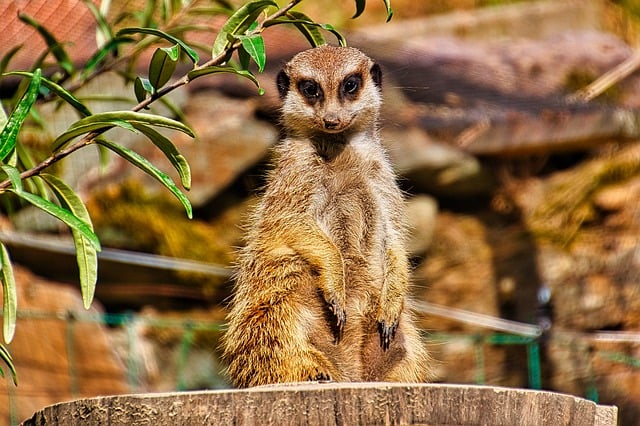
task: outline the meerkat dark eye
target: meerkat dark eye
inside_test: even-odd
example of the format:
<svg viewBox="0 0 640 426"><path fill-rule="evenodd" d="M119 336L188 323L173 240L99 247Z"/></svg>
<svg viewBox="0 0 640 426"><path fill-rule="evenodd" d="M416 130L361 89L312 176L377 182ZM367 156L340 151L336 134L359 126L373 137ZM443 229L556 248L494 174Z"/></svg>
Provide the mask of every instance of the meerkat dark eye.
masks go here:
<svg viewBox="0 0 640 426"><path fill-rule="evenodd" d="M322 91L318 83L314 81L310 80L304 80L298 83L298 88L300 92L309 102L314 103L322 97Z"/></svg>
<svg viewBox="0 0 640 426"><path fill-rule="evenodd" d="M362 83L362 79L360 75L356 74L357 75L352 75L348 77L344 80L342 85L341 90L343 96L351 97L355 97L360 89Z"/></svg>

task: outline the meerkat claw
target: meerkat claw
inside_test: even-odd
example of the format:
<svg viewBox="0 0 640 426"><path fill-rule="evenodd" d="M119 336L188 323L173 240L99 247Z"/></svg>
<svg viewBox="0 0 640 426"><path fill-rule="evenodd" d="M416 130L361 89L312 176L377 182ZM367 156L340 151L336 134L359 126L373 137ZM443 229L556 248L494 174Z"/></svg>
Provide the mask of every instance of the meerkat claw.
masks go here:
<svg viewBox="0 0 640 426"><path fill-rule="evenodd" d="M320 372L314 376L311 380L312 381L324 382L328 382L332 381L330 375L322 372Z"/></svg>
<svg viewBox="0 0 640 426"><path fill-rule="evenodd" d="M398 324L395 322L389 326L386 325L386 321L383 320L378 323L378 330L380 334L380 341L382 349L385 351L389 349L391 341L395 336Z"/></svg>
<svg viewBox="0 0 640 426"><path fill-rule="evenodd" d="M329 308L333 314L335 318L336 322L335 324L337 329L341 333L343 328L346 321L346 312L339 304L334 301L336 300L331 300L329 303Z"/></svg>

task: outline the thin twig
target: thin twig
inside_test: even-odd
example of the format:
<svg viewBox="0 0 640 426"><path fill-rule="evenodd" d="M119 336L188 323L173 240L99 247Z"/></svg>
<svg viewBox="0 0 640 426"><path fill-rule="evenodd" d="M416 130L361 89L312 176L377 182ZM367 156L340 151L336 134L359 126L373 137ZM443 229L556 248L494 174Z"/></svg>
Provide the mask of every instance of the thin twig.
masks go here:
<svg viewBox="0 0 640 426"><path fill-rule="evenodd" d="M604 74L586 87L576 92L572 98L573 100L590 101L602 94L609 88L622 80L638 69L640 66L640 52L634 52L630 57L609 71Z"/></svg>

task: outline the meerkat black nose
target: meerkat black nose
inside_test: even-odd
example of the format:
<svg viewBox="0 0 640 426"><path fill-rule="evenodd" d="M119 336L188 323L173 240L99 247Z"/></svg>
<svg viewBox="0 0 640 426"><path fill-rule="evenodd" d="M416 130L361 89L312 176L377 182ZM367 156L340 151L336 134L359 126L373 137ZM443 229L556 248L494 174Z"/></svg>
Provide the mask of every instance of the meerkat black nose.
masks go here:
<svg viewBox="0 0 640 426"><path fill-rule="evenodd" d="M324 125L326 129L335 129L339 127L340 123L340 121L338 117L334 115L328 115L323 118Z"/></svg>

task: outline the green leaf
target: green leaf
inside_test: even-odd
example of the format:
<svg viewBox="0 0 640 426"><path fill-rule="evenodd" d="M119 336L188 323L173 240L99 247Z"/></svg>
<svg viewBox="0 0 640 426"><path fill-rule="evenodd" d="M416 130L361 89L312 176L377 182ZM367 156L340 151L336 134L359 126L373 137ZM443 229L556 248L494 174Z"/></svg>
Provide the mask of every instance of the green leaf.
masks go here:
<svg viewBox="0 0 640 426"><path fill-rule="evenodd" d="M15 367L13 363L13 359L7 349L2 345L0 345L0 358L9 368L11 372L14 385L18 386L17 373ZM0 367L0 375L4 376L4 372Z"/></svg>
<svg viewBox="0 0 640 426"><path fill-rule="evenodd" d="M330 24L318 24L319 27L327 31L332 33L337 38L339 45L343 47L347 46L347 42L344 36Z"/></svg>
<svg viewBox="0 0 640 426"><path fill-rule="evenodd" d="M180 131L192 137L196 137L191 129L178 121L157 115L143 113L130 111L114 111L94 114L79 120L71 125L67 130L54 141L53 146L54 151L58 149L71 140L78 136L91 131L97 131L110 128L117 126L134 131L132 125L137 123L167 128Z"/></svg>
<svg viewBox="0 0 640 426"><path fill-rule="evenodd" d="M130 34L147 34L156 36L164 39L169 41L174 44L178 44L182 48L192 61L195 64L197 64L199 60L199 56L195 50L190 47L183 41L171 35L156 29L152 28L140 28L137 27L133 28L125 28L120 30L115 36L120 36Z"/></svg>
<svg viewBox="0 0 640 426"><path fill-rule="evenodd" d="M222 6L214 6L210 7L192 7L188 9L187 14L197 16L199 15L212 16L224 14L230 16L234 11L233 7L230 8Z"/></svg>
<svg viewBox="0 0 640 426"><path fill-rule="evenodd" d="M252 34L254 35L247 36L241 35L237 36L241 41L244 49L256 63L258 66L258 71L263 72L265 66L266 60L265 48L264 41L263 37L259 34Z"/></svg>
<svg viewBox="0 0 640 426"><path fill-rule="evenodd" d="M79 277L83 301L85 309L89 308L94 296L97 279L98 264L97 257L97 251L91 244L86 237L76 230L72 229L72 233L76 252L76 259L79 270ZM72 214L86 223L91 230L93 230L93 226L88 212L84 204L77 194L64 182L56 176L48 174L40 175L52 190L60 202L70 210Z"/></svg>
<svg viewBox="0 0 640 426"><path fill-rule="evenodd" d="M213 66L197 69L192 71L188 73L189 81L202 76L219 73L231 73L248 79L252 81L259 89L260 94L264 94L264 90L260 86L259 82L256 78L250 71L246 70L239 70L229 65L223 66Z"/></svg>
<svg viewBox="0 0 640 426"><path fill-rule="evenodd" d="M83 77L88 76L98 65L102 63L107 56L111 53L117 54L119 45L127 43L131 43L135 41L133 38L127 37L115 37L110 39L97 50L86 63L82 72Z"/></svg>
<svg viewBox="0 0 640 426"><path fill-rule="evenodd" d="M0 61L0 74L4 73L6 70L11 60L18 52L18 51L25 45L21 44L19 45L14 47L5 54Z"/></svg>
<svg viewBox="0 0 640 426"><path fill-rule="evenodd" d="M134 129L132 125L126 121L114 119L107 121L95 121L85 122L78 124L79 122L74 123L67 131L57 137L52 144L52 150L55 151L60 149L70 141L81 135L90 133L95 131L101 133L114 127L119 127L134 131ZM92 118L95 116L89 116L88 118Z"/></svg>
<svg viewBox="0 0 640 426"><path fill-rule="evenodd" d="M18 191L12 188L13 189L8 189L19 197L60 220L72 229L81 233L89 242L94 249L100 251L100 243L98 238L88 224L83 221L66 209L56 205L41 197L25 191Z"/></svg>
<svg viewBox="0 0 640 426"><path fill-rule="evenodd" d="M244 47L240 46L237 51L239 62L241 69L246 70L248 70L250 65L251 57L248 53L244 48Z"/></svg>
<svg viewBox="0 0 640 426"><path fill-rule="evenodd" d="M113 31L112 33L111 28L107 22L105 17L102 13L91 0L83 0L86 6L91 12L93 14L97 24L96 33L96 39L98 46L103 46L107 43L114 38Z"/></svg>
<svg viewBox="0 0 640 426"><path fill-rule="evenodd" d="M4 342L8 344L13 338L15 332L15 328L17 309L17 300L16 285L10 258L5 245L0 242L0 264L1 268L0 273L3 289L3 330Z"/></svg>
<svg viewBox="0 0 640 426"><path fill-rule="evenodd" d="M155 50L149 65L149 80L152 86L157 90L166 84L172 76L175 70L180 54L180 46L177 44L170 48L159 48Z"/></svg>
<svg viewBox="0 0 640 426"><path fill-rule="evenodd" d="M144 101L148 95L152 95L155 91L153 86L149 80L145 78L140 77L136 77L134 84L134 92L137 100L140 102Z"/></svg>
<svg viewBox="0 0 640 426"><path fill-rule="evenodd" d="M226 22L218 34L212 48L212 57L215 58L219 56L230 47L236 35L242 34L249 28L262 12L262 11L271 6L278 7L277 3L272 0L255 0L247 3L238 9Z"/></svg>
<svg viewBox="0 0 640 426"><path fill-rule="evenodd" d="M20 173L16 167L9 165L2 165L0 167L5 173L9 179L13 188L17 191L22 191L23 189Z"/></svg>
<svg viewBox="0 0 640 426"><path fill-rule="evenodd" d="M366 0L355 0L356 6L356 11L354 15L353 14L352 19L354 19L360 16L363 12L365 8L366 2Z"/></svg>
<svg viewBox="0 0 640 426"><path fill-rule="evenodd" d="M0 104L0 128L4 128L8 120L8 118L4 109L1 103Z"/></svg>
<svg viewBox="0 0 640 426"><path fill-rule="evenodd" d="M71 93L61 86L45 77L41 77L41 85L45 87L65 101L75 109L83 116L87 116L91 115L91 111ZM29 72L17 71L4 74L7 75L15 75L33 78L34 74Z"/></svg>
<svg viewBox="0 0 640 426"><path fill-rule="evenodd" d="M23 13L18 14L19 19L36 29L45 41L51 52L54 56L62 69L69 74L73 74L75 68L64 48L50 32L33 18L28 15Z"/></svg>
<svg viewBox="0 0 640 426"><path fill-rule="evenodd" d="M32 169L36 164L33 159L29 152L28 148L23 144L17 144L16 147L15 152L18 160L25 170ZM40 179L34 179L32 180L27 180L26 182L29 186L27 191L46 197L47 191Z"/></svg>
<svg viewBox="0 0 640 426"><path fill-rule="evenodd" d="M289 11L286 16L265 23L265 27L282 24L292 24L297 28L300 33L302 33L309 42L312 47L315 47L326 44L326 40L322 34L321 29L323 24L319 24L313 21L306 15L300 12L294 11Z"/></svg>
<svg viewBox="0 0 640 426"><path fill-rule="evenodd" d="M388 22L392 19L393 15L393 11L390 4L390 0L383 0L387 13L387 18L386 22Z"/></svg>
<svg viewBox="0 0 640 426"><path fill-rule="evenodd" d="M300 12L294 11L290 11L287 15L293 17L295 20L303 22L295 22L294 25L307 39L311 45L311 46L315 47L326 44L326 40L322 34L322 33L317 25L313 25L313 21L309 17L304 14Z"/></svg>
<svg viewBox="0 0 640 426"><path fill-rule="evenodd" d="M179 174L182 184L185 189L189 190L191 186L191 174L189 165L185 158L170 140L160 133L149 127L144 125L137 124L133 126L150 139L165 155Z"/></svg>
<svg viewBox="0 0 640 426"><path fill-rule="evenodd" d="M173 193L183 205L190 220L193 216L191 204L184 194L178 188L170 177L161 171L138 153L127 148L103 139L97 140L99 144L108 148L148 174L149 175L157 180Z"/></svg>
<svg viewBox="0 0 640 426"><path fill-rule="evenodd" d="M19 131L23 123L35 101L39 91L41 79L41 70L38 68L33 74L31 81L27 89L11 114L0 132L0 161L4 160L7 156L14 148L16 144Z"/></svg>

